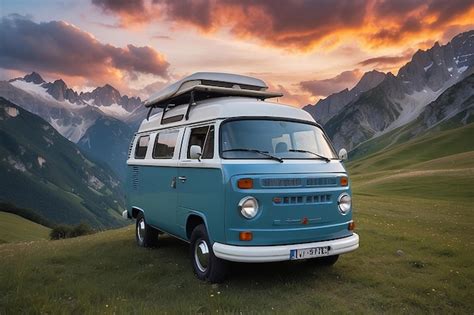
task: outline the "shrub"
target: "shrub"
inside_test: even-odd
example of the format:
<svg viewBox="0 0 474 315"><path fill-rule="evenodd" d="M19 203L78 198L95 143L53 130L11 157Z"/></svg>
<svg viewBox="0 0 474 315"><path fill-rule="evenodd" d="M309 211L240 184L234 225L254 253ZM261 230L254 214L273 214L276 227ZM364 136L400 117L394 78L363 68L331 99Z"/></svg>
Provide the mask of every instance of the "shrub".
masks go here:
<svg viewBox="0 0 474 315"><path fill-rule="evenodd" d="M72 228L71 226L65 225L57 225L51 230L50 234L50 238L53 240L64 239L70 237L69 235L71 234Z"/></svg>
<svg viewBox="0 0 474 315"><path fill-rule="evenodd" d="M85 235L92 234L93 231L90 226L84 223L81 223L74 227L73 227L70 233L70 237L75 237Z"/></svg>
<svg viewBox="0 0 474 315"><path fill-rule="evenodd" d="M58 225L53 228L50 233L50 239L53 240L63 239L76 237L84 235L91 234L94 232L90 226L84 223L79 224L75 226L65 225Z"/></svg>

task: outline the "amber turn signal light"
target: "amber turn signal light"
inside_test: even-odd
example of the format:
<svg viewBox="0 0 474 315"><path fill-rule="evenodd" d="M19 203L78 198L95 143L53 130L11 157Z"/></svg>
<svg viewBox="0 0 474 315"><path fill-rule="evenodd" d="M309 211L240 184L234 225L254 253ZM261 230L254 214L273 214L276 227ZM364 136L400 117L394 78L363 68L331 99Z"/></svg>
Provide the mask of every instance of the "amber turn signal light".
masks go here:
<svg viewBox="0 0 474 315"><path fill-rule="evenodd" d="M238 179L237 185L239 189L249 189L253 188L253 179L249 178Z"/></svg>
<svg viewBox="0 0 474 315"><path fill-rule="evenodd" d="M341 177L340 180L340 185L343 186L348 186L348 178L346 177Z"/></svg>
<svg viewBox="0 0 474 315"><path fill-rule="evenodd" d="M353 231L355 228L355 223L356 222L352 221L348 224L348 229L349 231Z"/></svg>
<svg viewBox="0 0 474 315"><path fill-rule="evenodd" d="M240 241L251 241L253 238L253 236L252 232L244 231L239 233L239 237Z"/></svg>

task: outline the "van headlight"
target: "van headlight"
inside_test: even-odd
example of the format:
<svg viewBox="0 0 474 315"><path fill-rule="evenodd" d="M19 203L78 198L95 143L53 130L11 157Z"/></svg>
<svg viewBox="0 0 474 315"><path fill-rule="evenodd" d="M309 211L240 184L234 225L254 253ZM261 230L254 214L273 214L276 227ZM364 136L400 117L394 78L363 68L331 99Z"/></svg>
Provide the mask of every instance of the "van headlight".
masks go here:
<svg viewBox="0 0 474 315"><path fill-rule="evenodd" d="M351 196L345 192L338 197L338 208L341 214L344 215L345 215L350 211L352 202L351 201Z"/></svg>
<svg viewBox="0 0 474 315"><path fill-rule="evenodd" d="M258 214L259 208L258 202L254 197L248 196L240 200L239 205L238 203L238 208L241 214L247 219L251 219L255 217Z"/></svg>

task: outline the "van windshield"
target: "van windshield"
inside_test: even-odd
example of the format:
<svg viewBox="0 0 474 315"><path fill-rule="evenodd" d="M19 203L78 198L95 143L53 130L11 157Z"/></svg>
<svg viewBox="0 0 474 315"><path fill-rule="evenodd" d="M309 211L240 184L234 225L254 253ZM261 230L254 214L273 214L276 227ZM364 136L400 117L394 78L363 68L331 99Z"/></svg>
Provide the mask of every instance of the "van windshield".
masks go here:
<svg viewBox="0 0 474 315"><path fill-rule="evenodd" d="M246 120L233 120L222 124L220 136L220 150L222 158L233 159L272 159L276 160L287 159L318 159L327 160L337 158L337 156L320 128L311 124L299 122L283 120L253 119Z"/></svg>

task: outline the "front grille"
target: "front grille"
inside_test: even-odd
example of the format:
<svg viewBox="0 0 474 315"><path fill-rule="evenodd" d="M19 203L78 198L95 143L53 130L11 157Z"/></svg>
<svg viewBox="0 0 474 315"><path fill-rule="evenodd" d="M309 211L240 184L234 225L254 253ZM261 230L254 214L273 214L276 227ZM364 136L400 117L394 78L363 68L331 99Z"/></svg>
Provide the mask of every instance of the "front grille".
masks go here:
<svg viewBox="0 0 474 315"><path fill-rule="evenodd" d="M292 188L307 187L333 187L338 186L338 177L311 177L307 178L301 177L303 178L263 178L259 181L262 188L279 188L283 187L287 188L294 187Z"/></svg>
<svg viewBox="0 0 474 315"><path fill-rule="evenodd" d="M302 185L302 179L298 178L265 178L267 179L262 179L261 182L262 187L301 187Z"/></svg>
<svg viewBox="0 0 474 315"><path fill-rule="evenodd" d="M336 177L321 177L319 178L308 178L306 184L308 186L316 186L320 187L325 186L336 186L337 184L337 182Z"/></svg>
<svg viewBox="0 0 474 315"><path fill-rule="evenodd" d="M299 196L290 196L278 197L274 198L274 203L278 205L292 205L313 204L317 204L330 203L332 202L330 194L321 194L321 195ZM275 199L280 200L280 202L275 202Z"/></svg>

